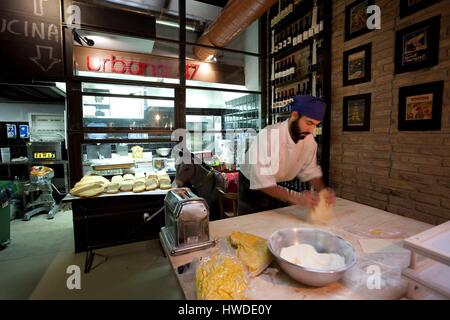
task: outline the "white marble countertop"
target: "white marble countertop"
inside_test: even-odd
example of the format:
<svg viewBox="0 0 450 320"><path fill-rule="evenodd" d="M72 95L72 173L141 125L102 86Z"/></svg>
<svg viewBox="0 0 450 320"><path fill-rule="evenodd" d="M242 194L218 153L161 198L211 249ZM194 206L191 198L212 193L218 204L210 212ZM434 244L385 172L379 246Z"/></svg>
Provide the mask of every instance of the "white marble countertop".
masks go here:
<svg viewBox="0 0 450 320"><path fill-rule="evenodd" d="M338 235L350 242L355 249L357 256L357 262L354 267L348 270L340 281L321 288L315 288L306 286L294 281L281 271L263 274L251 280L251 291L249 295L249 299L294 299L398 299L404 297L407 291L407 282L401 278L401 271L409 265L410 259L410 252L402 248L404 239L433 227L428 224L340 198L337 198L334 218L324 224L314 224L309 222L307 210L294 206L210 222L210 234L213 239L224 239L233 231L247 232L267 238L276 230L289 227L312 227L321 229ZM169 256L169 260L187 299L195 299L194 278L194 272L187 272L180 275L176 271L179 266L192 262L196 259L210 255L219 250L217 246L213 248L177 256ZM379 289L373 288L369 285L374 268L380 271L381 279ZM397 250L386 250L382 248L385 243L393 243Z"/></svg>

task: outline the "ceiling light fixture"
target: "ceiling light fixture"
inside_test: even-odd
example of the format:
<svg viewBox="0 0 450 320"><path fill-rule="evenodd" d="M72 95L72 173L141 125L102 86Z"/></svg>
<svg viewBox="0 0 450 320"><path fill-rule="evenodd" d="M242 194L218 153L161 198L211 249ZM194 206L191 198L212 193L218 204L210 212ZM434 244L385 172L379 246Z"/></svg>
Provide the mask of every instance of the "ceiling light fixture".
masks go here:
<svg viewBox="0 0 450 320"><path fill-rule="evenodd" d="M178 23L167 21L160 20L156 20L156 23L162 25L168 26L176 28L180 28L180 25ZM187 25L186 26L186 30L195 31L196 31L195 27L194 27Z"/></svg>

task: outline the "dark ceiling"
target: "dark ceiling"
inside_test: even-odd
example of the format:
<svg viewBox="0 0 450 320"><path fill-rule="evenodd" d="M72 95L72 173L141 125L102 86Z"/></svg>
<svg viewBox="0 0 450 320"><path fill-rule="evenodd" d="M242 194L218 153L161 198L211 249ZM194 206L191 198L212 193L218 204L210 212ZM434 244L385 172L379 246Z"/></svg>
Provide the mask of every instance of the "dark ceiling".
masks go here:
<svg viewBox="0 0 450 320"><path fill-rule="evenodd" d="M18 84L0 84L0 102L9 102L13 101L18 102L65 102L65 93L58 88L54 85L40 85Z"/></svg>

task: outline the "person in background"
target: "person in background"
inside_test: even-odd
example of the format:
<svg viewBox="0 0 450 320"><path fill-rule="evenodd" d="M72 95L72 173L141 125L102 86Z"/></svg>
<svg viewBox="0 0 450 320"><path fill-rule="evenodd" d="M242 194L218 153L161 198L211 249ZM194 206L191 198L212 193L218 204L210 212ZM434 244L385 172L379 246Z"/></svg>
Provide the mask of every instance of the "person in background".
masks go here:
<svg viewBox="0 0 450 320"><path fill-rule="evenodd" d="M314 130L323 120L326 108L325 103L321 99L308 95L295 96L290 106L291 110L290 118L286 121L269 126L260 131L258 135L251 145L245 156L245 163L240 165L239 188L239 214L246 214L269 210L289 205L299 205L311 208L315 207L319 201L318 192L326 187L322 179L322 171L317 162L317 144L312 134ZM278 183L292 180L297 177L304 182L308 182L315 192L308 191L298 192L290 192L277 185ZM335 204L335 193L330 188L326 194L326 200L328 204Z"/></svg>

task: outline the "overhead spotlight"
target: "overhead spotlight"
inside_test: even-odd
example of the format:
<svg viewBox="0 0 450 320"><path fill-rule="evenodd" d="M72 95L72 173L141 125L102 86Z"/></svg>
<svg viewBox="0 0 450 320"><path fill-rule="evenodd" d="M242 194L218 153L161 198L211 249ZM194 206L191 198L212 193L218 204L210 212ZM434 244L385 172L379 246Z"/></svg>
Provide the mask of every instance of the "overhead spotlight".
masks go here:
<svg viewBox="0 0 450 320"><path fill-rule="evenodd" d="M89 46L94 46L95 42L91 39L87 37L80 36L76 31L74 28L72 31L74 38L74 40L82 46L84 46L83 43Z"/></svg>
<svg viewBox="0 0 450 320"><path fill-rule="evenodd" d="M211 55L207 57L206 61L213 62L215 62L215 64L218 60L216 55Z"/></svg>

